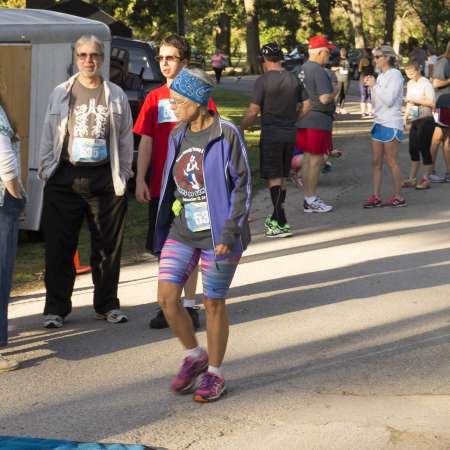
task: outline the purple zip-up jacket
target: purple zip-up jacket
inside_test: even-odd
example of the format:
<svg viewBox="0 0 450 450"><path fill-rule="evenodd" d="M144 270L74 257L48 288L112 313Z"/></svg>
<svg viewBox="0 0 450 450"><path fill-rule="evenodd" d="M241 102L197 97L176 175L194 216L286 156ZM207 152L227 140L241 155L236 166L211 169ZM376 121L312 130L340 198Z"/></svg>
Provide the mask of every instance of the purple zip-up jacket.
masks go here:
<svg viewBox="0 0 450 450"><path fill-rule="evenodd" d="M251 173L245 143L240 131L235 125L215 114L208 144L205 148L203 166L205 187L210 218L213 245L223 244L231 247L231 255L239 255L245 250L250 241L250 230L248 224L248 219L251 203ZM171 131L169 138L168 152L164 171L159 205L155 228L154 243L154 253L160 253L169 233L173 218L172 205L175 199L174 193L176 188L172 173L174 163L187 128L186 123L181 123Z"/></svg>

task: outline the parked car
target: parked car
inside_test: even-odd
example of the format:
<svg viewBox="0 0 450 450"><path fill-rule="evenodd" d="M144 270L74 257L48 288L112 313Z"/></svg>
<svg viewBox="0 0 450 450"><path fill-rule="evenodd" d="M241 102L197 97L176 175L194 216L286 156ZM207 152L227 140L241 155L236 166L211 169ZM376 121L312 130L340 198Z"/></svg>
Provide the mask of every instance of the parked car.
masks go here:
<svg viewBox="0 0 450 450"><path fill-rule="evenodd" d="M299 44L284 57L284 65L287 70L292 71L302 65L308 58L308 46L305 44Z"/></svg>
<svg viewBox="0 0 450 450"><path fill-rule="evenodd" d="M127 95L129 101L134 123L137 118L146 96L150 91L157 88L163 84L165 80L155 59L156 53L155 47L150 43L134 39L119 37L113 37L111 43L111 58L110 77L112 81L120 85ZM137 161L137 152L140 139L140 136L134 134L134 143L133 170L136 171Z"/></svg>
<svg viewBox="0 0 450 450"><path fill-rule="evenodd" d="M201 52L194 48L191 48L191 52L190 65L192 67L197 67L203 70L205 69L205 67L206 63L205 58L201 53Z"/></svg>

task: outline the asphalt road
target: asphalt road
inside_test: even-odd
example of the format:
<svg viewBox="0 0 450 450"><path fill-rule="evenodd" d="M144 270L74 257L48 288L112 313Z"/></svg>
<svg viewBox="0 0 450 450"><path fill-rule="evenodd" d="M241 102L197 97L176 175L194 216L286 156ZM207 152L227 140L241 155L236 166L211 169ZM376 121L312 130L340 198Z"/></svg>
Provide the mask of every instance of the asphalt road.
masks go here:
<svg viewBox="0 0 450 450"><path fill-rule="evenodd" d="M397 209L383 208L367 211L360 207L370 192L370 172L369 121L359 119L357 103L350 104L351 113L337 120L335 144L344 150L343 157L333 161L333 171L321 177L320 196L336 206L334 213L313 215L301 213L302 193L290 184L286 212L296 232L293 238L268 241L263 235L263 220L270 208L270 198L264 190L256 195L252 212L253 242L242 261L230 291L229 308L231 331L224 369L230 394L217 404L196 405L190 396L178 398L167 391L183 353L169 330L155 331L147 329L148 317L154 312L157 269L154 261L123 268L120 286L121 303L131 319L128 324L112 325L94 320L90 276L79 277L73 297L74 309L65 327L54 332L41 328L42 291L13 299L10 312L11 344L6 353L20 360L23 369L0 376L0 434L61 438L88 441L144 443L171 449L430 450L450 449L450 252L450 184L435 185L428 191L407 191L408 207ZM406 142L401 149L401 167L406 171L409 161ZM390 179L385 177L384 196L390 193ZM201 330L199 340L205 343L205 333Z"/></svg>

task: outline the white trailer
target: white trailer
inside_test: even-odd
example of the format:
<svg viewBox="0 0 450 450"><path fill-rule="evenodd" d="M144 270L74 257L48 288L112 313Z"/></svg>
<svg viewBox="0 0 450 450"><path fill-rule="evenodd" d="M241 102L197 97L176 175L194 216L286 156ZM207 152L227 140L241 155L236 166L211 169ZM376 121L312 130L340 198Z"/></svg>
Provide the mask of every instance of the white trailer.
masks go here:
<svg viewBox="0 0 450 450"><path fill-rule="evenodd" d="M103 67L103 76L109 80L109 67L111 35L108 27L103 23L65 14L44 10L0 8L0 101L21 141L21 159L23 180L29 194L29 199L24 220L21 224L22 229L36 231L40 230L43 194L43 183L36 178L39 160L39 146L49 95L56 86L70 77L77 70L74 59L74 44L79 37L86 34L95 35L105 43L105 59Z"/></svg>

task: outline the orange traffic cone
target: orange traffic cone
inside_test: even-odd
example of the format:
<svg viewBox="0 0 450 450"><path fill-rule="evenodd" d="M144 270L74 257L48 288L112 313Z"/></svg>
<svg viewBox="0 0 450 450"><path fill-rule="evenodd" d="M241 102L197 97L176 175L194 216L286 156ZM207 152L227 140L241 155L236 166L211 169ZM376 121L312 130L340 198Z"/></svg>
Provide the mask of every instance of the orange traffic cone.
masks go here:
<svg viewBox="0 0 450 450"><path fill-rule="evenodd" d="M76 272L77 275L87 273L91 271L91 266L81 266L80 264L79 257L79 253L77 249L74 256L74 264Z"/></svg>

